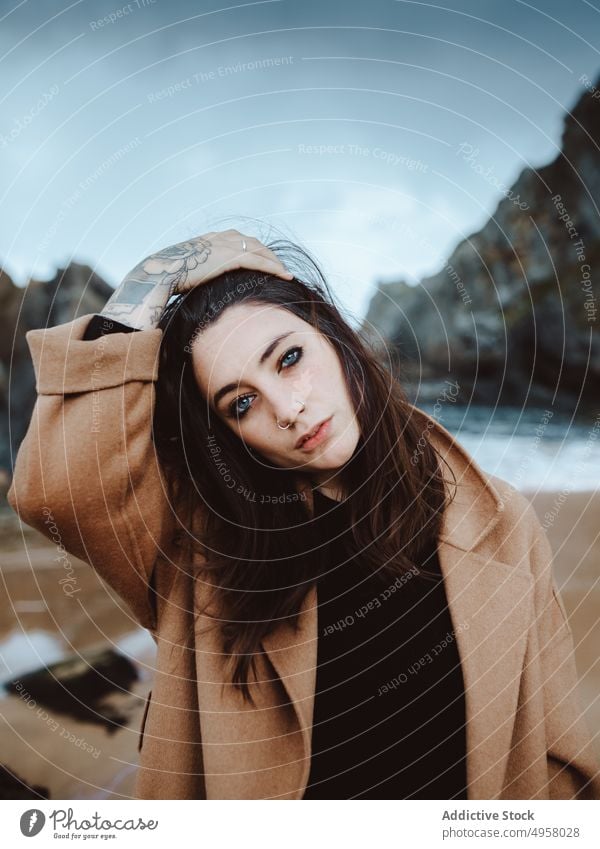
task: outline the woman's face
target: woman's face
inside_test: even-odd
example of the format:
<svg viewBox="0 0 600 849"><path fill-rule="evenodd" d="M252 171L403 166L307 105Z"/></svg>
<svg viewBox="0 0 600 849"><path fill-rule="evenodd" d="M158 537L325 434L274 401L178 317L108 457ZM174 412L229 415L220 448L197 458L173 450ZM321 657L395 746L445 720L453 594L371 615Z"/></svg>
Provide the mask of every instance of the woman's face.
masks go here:
<svg viewBox="0 0 600 849"><path fill-rule="evenodd" d="M194 340L192 355L196 380L211 409L251 448L259 452L274 465L310 475L317 482L327 480L350 459L358 442L360 431L337 354L328 339L303 320L283 308L267 304L236 304L225 309L216 321L207 326ZM327 420L317 436L303 445L298 444L299 439ZM277 419L282 425L291 424L287 429L278 428Z"/></svg>

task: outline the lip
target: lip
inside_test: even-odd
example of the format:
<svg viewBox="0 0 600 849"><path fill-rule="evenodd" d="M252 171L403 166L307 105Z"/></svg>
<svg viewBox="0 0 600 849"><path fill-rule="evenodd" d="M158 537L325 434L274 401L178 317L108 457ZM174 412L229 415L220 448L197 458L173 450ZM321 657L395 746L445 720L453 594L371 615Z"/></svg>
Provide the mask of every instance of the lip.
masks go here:
<svg viewBox="0 0 600 849"><path fill-rule="evenodd" d="M313 428L308 431L296 441L295 449L296 448L302 451L311 451L324 441L330 430L330 424L333 416L329 416L327 419L323 420ZM303 442L306 433L311 433L316 430L313 435L307 440Z"/></svg>

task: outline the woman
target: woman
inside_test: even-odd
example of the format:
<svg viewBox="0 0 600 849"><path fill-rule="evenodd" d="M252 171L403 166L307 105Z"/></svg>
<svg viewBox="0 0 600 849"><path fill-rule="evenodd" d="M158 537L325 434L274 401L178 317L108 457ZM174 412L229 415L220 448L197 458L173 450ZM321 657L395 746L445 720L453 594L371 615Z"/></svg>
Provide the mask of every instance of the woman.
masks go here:
<svg viewBox="0 0 600 849"><path fill-rule="evenodd" d="M232 230L196 238L152 255L132 269L98 316L86 315L60 327L28 332L39 394L31 425L18 454L9 501L25 521L44 532L42 507L50 507L67 550L90 563L124 597L137 621L150 630L158 646L156 675L142 722L137 798L451 798L455 799L600 798L598 768L578 699L571 632L552 577L550 548L529 502L498 478L484 474L445 429L408 402L396 381L342 318L318 269L306 254L282 243L268 246Z"/></svg>

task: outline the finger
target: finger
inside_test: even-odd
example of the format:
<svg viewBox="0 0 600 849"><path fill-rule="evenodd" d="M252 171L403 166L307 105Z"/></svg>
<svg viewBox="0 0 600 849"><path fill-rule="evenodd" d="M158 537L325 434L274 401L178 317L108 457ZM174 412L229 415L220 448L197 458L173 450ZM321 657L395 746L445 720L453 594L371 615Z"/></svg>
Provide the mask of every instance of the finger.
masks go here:
<svg viewBox="0 0 600 849"><path fill-rule="evenodd" d="M242 256L249 253L258 256L264 257L267 262L274 263L278 270L277 274L288 279L293 278L293 273L289 271L281 261L277 255L257 239L249 236L246 240L246 251L242 251Z"/></svg>
<svg viewBox="0 0 600 849"><path fill-rule="evenodd" d="M268 271L286 279L293 279L294 274L288 270L274 253L255 237L240 232L234 229L229 229L220 233L230 244L233 248L236 254L236 258L240 263L239 267L259 268ZM265 269L261 266L247 265L241 258L248 255L262 256L268 262L274 264Z"/></svg>
<svg viewBox="0 0 600 849"><path fill-rule="evenodd" d="M229 241L233 243L232 246L235 249L239 248L239 250L243 252L256 253L267 250L264 244L254 237L242 234L237 231L228 231L229 235Z"/></svg>
<svg viewBox="0 0 600 849"><path fill-rule="evenodd" d="M239 254L236 258L238 266L254 270L261 270L290 280L294 275L286 269L279 260L267 257L260 253L249 252L247 251Z"/></svg>
<svg viewBox="0 0 600 849"><path fill-rule="evenodd" d="M289 271L279 257L270 249L258 241L258 252L267 259L275 263L281 269L281 275L290 278L290 279L294 277L293 273Z"/></svg>

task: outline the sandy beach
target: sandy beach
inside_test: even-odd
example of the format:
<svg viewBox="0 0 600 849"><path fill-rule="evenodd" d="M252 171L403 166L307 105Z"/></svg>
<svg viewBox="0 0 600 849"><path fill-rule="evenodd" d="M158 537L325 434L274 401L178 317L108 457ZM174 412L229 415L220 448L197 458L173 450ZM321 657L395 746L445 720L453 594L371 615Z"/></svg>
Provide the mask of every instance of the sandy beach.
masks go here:
<svg viewBox="0 0 600 849"><path fill-rule="evenodd" d="M153 639L133 621L121 602L86 563L70 558L67 566L57 555L57 548L35 530L22 525L10 510L1 513L0 656L1 681L18 681L16 690L1 692L0 710L3 720L0 783L0 798L35 798L40 794L55 799L76 799L131 798L137 762L138 731L147 694L152 685L155 652ZM102 661L103 688L84 677L100 657ZM63 657L75 661L67 670L53 665ZM40 680L30 682L30 671L41 670ZM122 676L123 661L131 668L131 675Z"/></svg>
<svg viewBox="0 0 600 849"><path fill-rule="evenodd" d="M76 560L68 563L69 579L53 544L25 525L8 509L0 513L2 583L0 587L0 665L3 681L21 681L19 690L3 688L0 708L3 720L2 759L5 769L0 778L0 798L34 798L44 794L53 799L131 798L137 762L138 733L146 696L153 683L154 643L146 632L138 629L119 599L104 585L89 566ZM600 759L600 582L600 493L527 493L547 531L555 555L554 572L574 635L576 663L580 681L579 694ZM74 682L88 671L95 658L101 658L103 675L86 714ZM51 666L65 656L75 662L67 668ZM39 675L27 677L36 669Z"/></svg>

